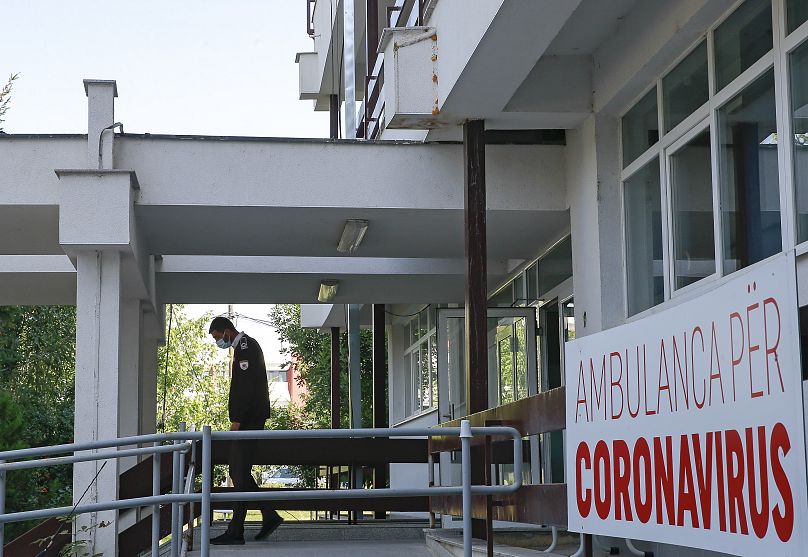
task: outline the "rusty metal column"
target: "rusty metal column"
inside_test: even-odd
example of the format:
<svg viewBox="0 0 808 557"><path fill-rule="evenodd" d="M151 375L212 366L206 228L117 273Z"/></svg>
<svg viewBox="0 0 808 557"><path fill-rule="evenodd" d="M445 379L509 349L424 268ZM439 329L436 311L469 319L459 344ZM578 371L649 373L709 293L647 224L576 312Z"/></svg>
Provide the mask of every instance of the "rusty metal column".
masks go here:
<svg viewBox="0 0 808 557"><path fill-rule="evenodd" d="M384 304L376 304L372 305L373 313L373 404L373 428L388 428L387 400L387 376L386 353L386 316ZM389 473L389 464L378 463L374 467L374 488L387 488ZM387 515L386 511L375 511L375 519L385 519Z"/></svg>
<svg viewBox="0 0 808 557"><path fill-rule="evenodd" d="M330 139L339 139L339 114L340 110L339 101L339 96L333 94L329 95L330 117Z"/></svg>
<svg viewBox="0 0 808 557"><path fill-rule="evenodd" d="M379 24L378 20L379 14L379 0L366 0L366 71L368 75L372 72L377 59L379 43Z"/></svg>
<svg viewBox="0 0 808 557"><path fill-rule="evenodd" d="M463 126L464 150L464 167L465 187L464 191L466 276L465 303L466 397L468 415L488 409L487 302L487 255L486 232L486 208L484 120L469 120ZM475 447L472 451L472 484L481 485L486 481L484 447ZM472 523L472 536L479 539L486 539L486 519L474 519Z"/></svg>
<svg viewBox="0 0 808 557"><path fill-rule="evenodd" d="M340 399L341 363L340 359L341 355L340 344L341 346L341 336L339 327L331 327L331 398L330 402L331 414L331 429L339 429L341 424L340 415L341 402ZM328 466L326 472L328 476L331 489L340 489L339 481L334 482L334 467ZM333 511L330 514L331 520L335 519ZM339 517L339 513L337 513L337 518Z"/></svg>
<svg viewBox="0 0 808 557"><path fill-rule="evenodd" d="M331 332L331 429L339 429L341 425L340 415L341 409L340 395L341 369L340 359L341 353L340 346L341 336L339 327L332 327Z"/></svg>

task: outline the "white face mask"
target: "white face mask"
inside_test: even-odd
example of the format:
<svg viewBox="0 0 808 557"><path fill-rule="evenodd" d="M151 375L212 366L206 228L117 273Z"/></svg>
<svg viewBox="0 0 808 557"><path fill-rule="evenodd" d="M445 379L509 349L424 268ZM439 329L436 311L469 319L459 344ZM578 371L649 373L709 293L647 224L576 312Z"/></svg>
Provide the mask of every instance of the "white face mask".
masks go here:
<svg viewBox="0 0 808 557"><path fill-rule="evenodd" d="M230 347L231 346L231 342L225 341L224 334L221 338L216 341L217 346L221 349L226 349Z"/></svg>

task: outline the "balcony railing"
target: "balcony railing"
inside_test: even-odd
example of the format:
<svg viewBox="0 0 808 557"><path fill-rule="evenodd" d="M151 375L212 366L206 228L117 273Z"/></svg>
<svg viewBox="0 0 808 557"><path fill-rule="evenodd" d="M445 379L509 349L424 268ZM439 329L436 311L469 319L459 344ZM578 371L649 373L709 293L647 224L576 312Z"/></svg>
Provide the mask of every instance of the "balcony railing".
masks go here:
<svg viewBox="0 0 808 557"><path fill-rule="evenodd" d="M384 56L379 52L372 69L365 79L365 94L360 113L362 117L357 128L357 136L367 139L376 139L381 131L381 124L384 118L385 99L384 90ZM412 27L422 25L424 21L424 10L429 0L396 0L395 4L388 8L386 22L388 27ZM374 45L377 49L379 45Z"/></svg>

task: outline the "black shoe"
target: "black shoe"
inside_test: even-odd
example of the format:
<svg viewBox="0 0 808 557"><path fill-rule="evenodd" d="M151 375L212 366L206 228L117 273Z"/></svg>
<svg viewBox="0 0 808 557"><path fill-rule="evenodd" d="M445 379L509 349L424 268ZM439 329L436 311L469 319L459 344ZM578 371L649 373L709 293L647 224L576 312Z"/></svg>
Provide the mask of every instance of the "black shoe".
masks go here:
<svg viewBox="0 0 808 557"><path fill-rule="evenodd" d="M259 541L265 539L271 535L285 520L279 516L276 516L276 518L263 522L262 527L258 534L255 536L255 540Z"/></svg>
<svg viewBox="0 0 808 557"><path fill-rule="evenodd" d="M245 543L243 536L236 536L227 532L209 540L211 545L244 545Z"/></svg>

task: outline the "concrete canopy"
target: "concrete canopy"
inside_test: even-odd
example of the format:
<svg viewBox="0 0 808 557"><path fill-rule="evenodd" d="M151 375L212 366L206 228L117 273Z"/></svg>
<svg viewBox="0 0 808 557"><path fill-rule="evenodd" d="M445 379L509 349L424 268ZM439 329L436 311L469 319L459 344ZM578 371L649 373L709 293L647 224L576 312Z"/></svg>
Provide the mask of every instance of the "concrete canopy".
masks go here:
<svg viewBox="0 0 808 557"><path fill-rule="evenodd" d="M134 223L144 256L155 256L155 288L158 302L210 303L214 302L315 303L320 280L337 279L342 283L335 303L389 303L452 302L462 300L464 283L462 145L438 144L222 137L117 135L114 147L115 168L131 170L139 186L134 193ZM0 257L34 255L54 257L47 264L59 270L49 274L49 296L36 297L23 273L8 273L3 302L47 300L69 303L76 284L59 238L59 188L71 187L57 178L54 169L83 167L87 147L86 136L6 136L0 139L0 213ZM492 284L543 245L552 243L569 229L562 146L492 146L488 148L489 266ZM349 217L369 220L369 233L355 255L343 256L335 250L344 224ZM31 261L31 273L44 263Z"/></svg>

